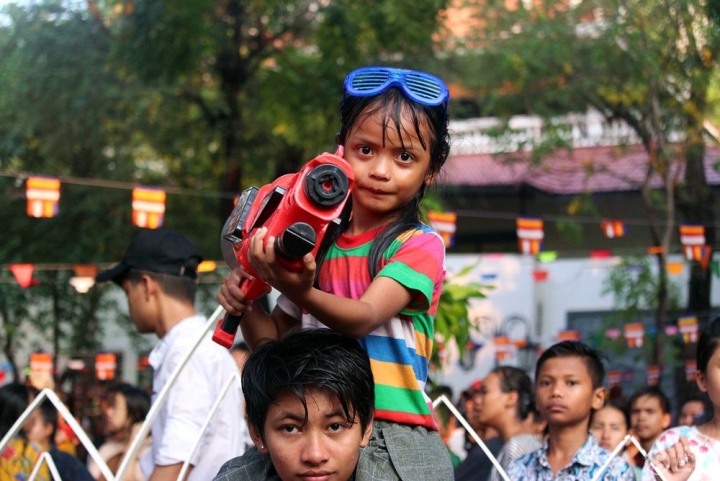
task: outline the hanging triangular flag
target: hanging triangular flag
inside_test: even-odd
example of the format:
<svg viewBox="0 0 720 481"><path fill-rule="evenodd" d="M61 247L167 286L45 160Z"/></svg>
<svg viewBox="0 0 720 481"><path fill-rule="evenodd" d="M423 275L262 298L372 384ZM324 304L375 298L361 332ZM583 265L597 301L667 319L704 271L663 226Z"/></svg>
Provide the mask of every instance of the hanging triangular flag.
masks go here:
<svg viewBox="0 0 720 481"><path fill-rule="evenodd" d="M549 275L549 271L545 269L534 269L532 273L533 274L533 278L536 283L544 282L548 280Z"/></svg>
<svg viewBox="0 0 720 481"><path fill-rule="evenodd" d="M685 368L686 379L689 383L696 380L697 366L697 362L693 359L694 360L686 360L684 368Z"/></svg>
<svg viewBox="0 0 720 481"><path fill-rule="evenodd" d="M665 248L662 246L652 246L647 248L647 251L648 255L657 255L662 254L665 252Z"/></svg>
<svg viewBox="0 0 720 481"><path fill-rule="evenodd" d="M647 367L647 374L648 378L647 379L648 385L653 386L658 386L662 370L660 365L651 365Z"/></svg>
<svg viewBox="0 0 720 481"><path fill-rule="evenodd" d="M448 212L428 211L428 220L432 228L436 230L442 237L445 243L446 247L452 247L454 243L454 237L456 230L457 218L457 214L453 212Z"/></svg>
<svg viewBox="0 0 720 481"><path fill-rule="evenodd" d="M644 325L641 323L631 323L625 325L624 328L625 337L629 348L639 348L643 346L644 342Z"/></svg>
<svg viewBox="0 0 720 481"><path fill-rule="evenodd" d="M32 282L32 277L34 269L34 264L11 264L9 267L11 271L15 277L18 283L21 287L26 288L30 286Z"/></svg>
<svg viewBox="0 0 720 481"><path fill-rule="evenodd" d="M677 319L678 330L682 336L685 344L694 343L698 341L699 332L698 321L697 317L693 316L689 316L683 317Z"/></svg>
<svg viewBox="0 0 720 481"><path fill-rule="evenodd" d="M575 330L563 330L558 333L557 338L557 342L570 341L580 341L580 335L579 331Z"/></svg>
<svg viewBox="0 0 720 481"><path fill-rule="evenodd" d="M709 245L684 245L683 248L684 257L690 261L696 261L700 262L703 267L703 270L707 268L708 263L712 254L712 247Z"/></svg>
<svg viewBox="0 0 720 481"><path fill-rule="evenodd" d="M27 215L31 217L40 218L51 218L58 214L58 207L60 195L60 180L56 178L46 177L28 177L26 181Z"/></svg>
<svg viewBox="0 0 720 481"><path fill-rule="evenodd" d="M625 224L623 221L614 219L605 219L601 221L600 226L603 233L607 238L612 238L623 237L625 234Z"/></svg>
<svg viewBox="0 0 720 481"><path fill-rule="evenodd" d="M516 227L519 249L522 254L531 255L537 255L542 249L542 241L544 237L543 224L543 220L538 218L520 217L516 219Z"/></svg>
<svg viewBox="0 0 720 481"><path fill-rule="evenodd" d="M607 329L605 334L609 339L616 340L620 335L620 329L618 328L611 328Z"/></svg>
<svg viewBox="0 0 720 481"><path fill-rule="evenodd" d="M720 260L713 260L710 264L710 269L714 276L719 277L720 277Z"/></svg>
<svg viewBox="0 0 720 481"><path fill-rule="evenodd" d="M683 272L685 263L681 262L668 262L666 265L666 269L668 274L672 276L675 276L680 274Z"/></svg>

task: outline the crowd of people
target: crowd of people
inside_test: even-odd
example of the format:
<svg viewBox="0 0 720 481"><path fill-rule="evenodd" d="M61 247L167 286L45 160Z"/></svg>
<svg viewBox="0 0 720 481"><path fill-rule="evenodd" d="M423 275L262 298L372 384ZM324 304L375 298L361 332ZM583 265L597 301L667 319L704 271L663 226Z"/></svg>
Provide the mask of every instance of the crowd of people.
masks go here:
<svg viewBox="0 0 720 481"><path fill-rule="evenodd" d="M527 373L515 367L499 366L483 379L474 382L459 396L458 406L509 479L548 480L554 479L653 480L711 480L720 472L720 427L716 415L720 407L720 378L714 371L720 368L720 318L711 322L699 337L697 360L699 368L697 383L702 395L691 395L682 400L673 419L670 398L657 386L647 386L635 392L628 399L606 390L603 383L604 371L601 353L582 343L565 341L552 346L543 353L536 365L534 383ZM497 467L466 431L452 420L449 424L441 424L447 432L443 438L455 463L455 480L502 479ZM448 387L434 392L448 394Z"/></svg>
<svg viewBox="0 0 720 481"><path fill-rule="evenodd" d="M197 480L240 481L305 479L322 481L496 479L561 480L651 480L658 474L671 481L710 479L720 466L720 423L714 415L720 405L720 320L711 323L698 342L698 386L711 400L713 416L705 417L688 404L686 417L699 425L670 428L670 402L654 387L635 393L627 406L606 401L603 360L596 350L580 342L561 342L543 351L532 376L514 367L500 366L470 388L461 404L483 443L474 443L444 408L433 409L428 389L429 360L434 347L434 321L445 276L445 245L440 235L421 221L420 203L449 155L448 89L442 80L424 72L382 67L362 67L346 76L337 148L354 172L354 187L336 230L323 241L316 256L305 254L298 269L288 269L266 228L259 228L246 242L245 254L256 275L281 293L276 305L268 314L256 298L247 298L241 287L250 274L238 267L224 279L216 299L231 316L243 316L240 326L247 346L228 350L206 337L206 319L195 311L194 300L201 253L188 237L169 229L142 230L132 241L119 264L97 276L97 282L112 281L124 290L131 319L139 333L154 333L159 340L148 357L154 376L150 394L124 383L107 390L104 406L105 431L98 450L109 469L127 480ZM45 402L28 419L0 455L0 480L25 481L46 451L67 479L101 479L103 469L91 461L85 465L53 445L58 414ZM0 436L8 434L36 394L22 384L0 387ZM620 456L609 455L630 431L638 438L643 451L628 446ZM129 448L140 436L151 412L151 428L134 453ZM35 479L49 480L48 465L41 465ZM241 386L226 384L237 372L241 365Z"/></svg>

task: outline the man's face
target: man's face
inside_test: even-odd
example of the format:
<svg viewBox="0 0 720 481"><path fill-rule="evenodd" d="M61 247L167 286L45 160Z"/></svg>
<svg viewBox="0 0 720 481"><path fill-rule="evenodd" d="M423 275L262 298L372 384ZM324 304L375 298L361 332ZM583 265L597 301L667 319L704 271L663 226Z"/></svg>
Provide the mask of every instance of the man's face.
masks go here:
<svg viewBox="0 0 720 481"><path fill-rule="evenodd" d="M136 328L139 333L151 333L156 332L148 316L149 310L148 281L144 279L136 283L128 279L124 279L120 284L127 297L128 305L128 313Z"/></svg>
<svg viewBox="0 0 720 481"><path fill-rule="evenodd" d="M656 440L664 430L670 425L671 419L670 413L663 413L660 401L657 397L649 395L644 395L637 398L633 403L631 407L631 420L632 430L644 444L650 444Z"/></svg>
<svg viewBox="0 0 720 481"><path fill-rule="evenodd" d="M368 444L372 428L372 423L363 431L356 416L353 423L349 422L337 397L321 390L312 390L306 393L307 422L305 422L306 410L299 398L288 391L282 392L270 406L267 412L264 428L264 440L260 437L258 432L251 426L251 434L260 452L269 454L280 478L287 481L291 480L308 481L312 479L327 481L347 481L353 475L359 457L360 449Z"/></svg>

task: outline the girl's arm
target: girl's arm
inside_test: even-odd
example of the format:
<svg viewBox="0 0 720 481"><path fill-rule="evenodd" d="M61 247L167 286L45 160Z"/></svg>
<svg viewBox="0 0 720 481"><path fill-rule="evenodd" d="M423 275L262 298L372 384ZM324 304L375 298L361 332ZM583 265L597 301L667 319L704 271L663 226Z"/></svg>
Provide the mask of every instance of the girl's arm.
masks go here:
<svg viewBox="0 0 720 481"><path fill-rule="evenodd" d="M409 304L412 298L411 292L395 280L384 277L377 277L358 300L351 299L324 292L313 287L316 265L314 258L307 254L304 259L304 269L299 272L290 271L276 261L273 238L268 238L267 247L263 249L266 230L262 228L251 240L248 257L253 267L259 276L286 296L289 300L305 309L322 323L337 332L356 338L362 338L386 322Z"/></svg>

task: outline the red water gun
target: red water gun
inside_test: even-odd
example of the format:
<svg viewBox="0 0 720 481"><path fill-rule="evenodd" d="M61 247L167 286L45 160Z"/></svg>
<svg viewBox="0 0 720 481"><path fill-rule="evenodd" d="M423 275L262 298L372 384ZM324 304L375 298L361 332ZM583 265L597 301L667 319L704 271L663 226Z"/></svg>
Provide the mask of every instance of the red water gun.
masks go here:
<svg viewBox="0 0 720 481"><path fill-rule="evenodd" d="M300 272L304 265L302 259L308 252L316 255L324 236L339 224L339 219L354 184L354 174L348 163L342 158L343 152L341 146L335 154L323 153L306 164L299 172L282 176L274 181L259 188L251 187L243 191L233 211L224 226L221 241L221 249L226 262L231 267L241 266L250 277L242 279L240 286L245 298L251 301L256 300L266 292L269 286L256 273L247 258L250 238L262 227L267 228L266 243L271 236L275 238L274 246L279 260L286 269ZM216 326L213 338L215 342L229 348L233 342L242 317L228 314Z"/></svg>

